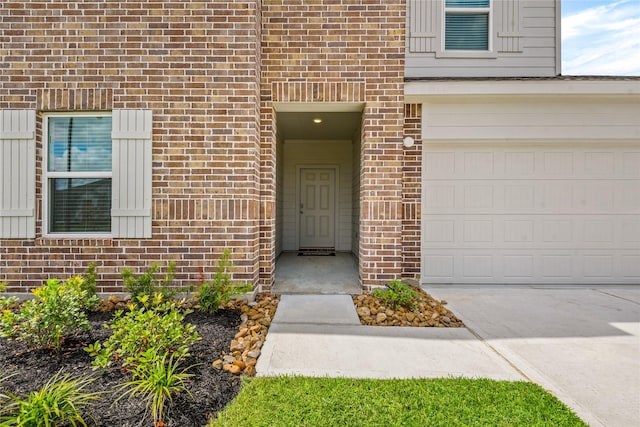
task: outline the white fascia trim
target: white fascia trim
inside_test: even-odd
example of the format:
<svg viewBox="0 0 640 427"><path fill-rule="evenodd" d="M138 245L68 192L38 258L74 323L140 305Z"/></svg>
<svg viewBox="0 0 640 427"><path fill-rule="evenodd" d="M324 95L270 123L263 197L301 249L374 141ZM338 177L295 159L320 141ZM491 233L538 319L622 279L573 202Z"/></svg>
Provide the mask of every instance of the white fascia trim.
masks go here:
<svg viewBox="0 0 640 427"><path fill-rule="evenodd" d="M593 96L597 95L612 96L628 95L635 96L640 95L640 80L511 80L505 81L497 80L463 81L446 80L440 81L411 81L405 83L405 103L419 103L432 101L436 98L458 96L544 96L562 95Z"/></svg>

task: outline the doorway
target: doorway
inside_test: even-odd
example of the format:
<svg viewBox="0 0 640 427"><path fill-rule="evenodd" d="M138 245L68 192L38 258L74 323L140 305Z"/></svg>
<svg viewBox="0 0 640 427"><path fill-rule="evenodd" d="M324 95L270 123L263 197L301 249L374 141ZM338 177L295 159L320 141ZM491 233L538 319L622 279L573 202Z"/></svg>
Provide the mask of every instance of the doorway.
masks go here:
<svg viewBox="0 0 640 427"><path fill-rule="evenodd" d="M335 249L336 199L336 168L300 168L299 175L299 249Z"/></svg>

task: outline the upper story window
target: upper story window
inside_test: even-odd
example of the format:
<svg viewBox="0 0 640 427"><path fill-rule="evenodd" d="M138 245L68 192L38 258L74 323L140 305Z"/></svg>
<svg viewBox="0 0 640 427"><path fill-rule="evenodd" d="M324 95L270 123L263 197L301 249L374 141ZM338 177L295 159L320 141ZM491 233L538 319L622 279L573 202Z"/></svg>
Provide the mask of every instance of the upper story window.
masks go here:
<svg viewBox="0 0 640 427"><path fill-rule="evenodd" d="M445 28L444 33L445 39L444 44L445 50L454 51L487 51L490 49L489 42L491 5L489 0L445 0Z"/></svg>
<svg viewBox="0 0 640 427"><path fill-rule="evenodd" d="M44 122L46 149L43 183L44 209L44 219L43 226L47 234L107 234L111 232L112 174L112 120L111 113L86 115L47 115Z"/></svg>

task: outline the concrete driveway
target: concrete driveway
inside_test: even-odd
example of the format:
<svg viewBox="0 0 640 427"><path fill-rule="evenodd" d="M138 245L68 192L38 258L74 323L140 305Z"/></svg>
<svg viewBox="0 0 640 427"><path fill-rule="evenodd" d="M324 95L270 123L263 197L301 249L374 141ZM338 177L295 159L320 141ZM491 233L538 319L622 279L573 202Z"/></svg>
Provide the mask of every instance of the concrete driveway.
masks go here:
<svg viewBox="0 0 640 427"><path fill-rule="evenodd" d="M486 286L463 287L459 286L427 287L427 291L437 298L447 300L452 311L463 320L471 332L490 346L525 376L554 394L569 406L584 420L592 426L623 427L640 426L640 286L576 287Z"/></svg>

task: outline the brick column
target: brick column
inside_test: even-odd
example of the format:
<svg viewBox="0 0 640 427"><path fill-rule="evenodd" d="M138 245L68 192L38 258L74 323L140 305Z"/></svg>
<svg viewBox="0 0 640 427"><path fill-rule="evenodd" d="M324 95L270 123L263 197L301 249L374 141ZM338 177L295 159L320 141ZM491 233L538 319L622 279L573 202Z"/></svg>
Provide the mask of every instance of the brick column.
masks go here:
<svg viewBox="0 0 640 427"><path fill-rule="evenodd" d="M414 145L403 149L402 202L403 206L402 231L402 278L419 279L421 262L421 202L422 180L422 151L421 126L422 104L406 104L405 108L404 127L404 136L411 136L414 140Z"/></svg>

